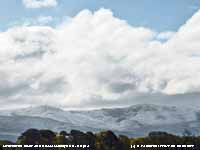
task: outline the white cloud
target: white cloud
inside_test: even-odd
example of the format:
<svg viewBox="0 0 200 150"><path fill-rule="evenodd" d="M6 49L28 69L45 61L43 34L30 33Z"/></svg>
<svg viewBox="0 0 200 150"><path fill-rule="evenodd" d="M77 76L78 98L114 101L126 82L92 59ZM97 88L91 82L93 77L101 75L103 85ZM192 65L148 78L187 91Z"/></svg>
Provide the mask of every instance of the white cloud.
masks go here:
<svg viewBox="0 0 200 150"><path fill-rule="evenodd" d="M38 8L49 7L53 7L57 6L58 3L57 0L23 0L23 3L26 8Z"/></svg>
<svg viewBox="0 0 200 150"><path fill-rule="evenodd" d="M167 36L168 41L163 43L156 39L159 35L152 30L147 28L130 26L124 21L114 17L110 10L101 9L93 13L87 10L81 11L78 15L55 28L44 26L22 27L12 28L5 32L0 33L0 60L1 64L0 69L0 98L1 105L13 102L20 104L46 104L67 106L92 102L103 103L107 101L111 102L126 99L134 99L135 94L147 94L151 93L173 95L185 93L189 93L200 92L200 45L199 41L200 37L200 12L197 13L171 37Z"/></svg>

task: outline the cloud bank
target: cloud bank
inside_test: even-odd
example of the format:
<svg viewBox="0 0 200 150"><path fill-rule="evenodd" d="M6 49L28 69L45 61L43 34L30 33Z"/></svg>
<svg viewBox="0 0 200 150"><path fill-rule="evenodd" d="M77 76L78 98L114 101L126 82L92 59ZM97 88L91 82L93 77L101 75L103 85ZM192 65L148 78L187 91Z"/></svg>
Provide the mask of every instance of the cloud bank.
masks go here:
<svg viewBox="0 0 200 150"><path fill-rule="evenodd" d="M23 3L26 8L40 8L49 7L53 7L57 6L58 3L57 0L23 0Z"/></svg>
<svg viewBox="0 0 200 150"><path fill-rule="evenodd" d="M88 10L83 10L76 16L54 28L46 26L34 26L28 27L24 26L11 28L5 32L0 32L0 103L2 106L11 105L39 105L46 104L65 107L92 103L97 105L100 103L123 101L125 99L133 100L138 94L142 95L153 94L174 95L200 92L200 10L191 18L172 36L165 33L158 33L149 28L131 26L126 21L116 18L110 10L101 9L93 13ZM166 42L159 41L160 37L168 38Z"/></svg>

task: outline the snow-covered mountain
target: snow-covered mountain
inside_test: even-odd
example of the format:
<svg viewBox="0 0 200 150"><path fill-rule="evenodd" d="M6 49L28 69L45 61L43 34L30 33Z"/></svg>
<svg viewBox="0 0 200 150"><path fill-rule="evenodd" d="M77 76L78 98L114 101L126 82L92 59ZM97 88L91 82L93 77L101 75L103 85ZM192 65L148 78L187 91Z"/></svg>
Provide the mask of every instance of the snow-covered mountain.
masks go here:
<svg viewBox="0 0 200 150"><path fill-rule="evenodd" d="M141 104L124 108L102 109L98 110L82 111L65 111L61 109L48 106L30 107L29 108L7 111L0 112L0 138L9 139L14 139L22 132L29 128L50 129L56 131L76 129L84 131L93 131L112 130L120 134L124 134L132 136L143 136L148 134L148 132L157 130L170 132L177 134L182 134L186 129L190 131L195 134L200 134L200 110L196 109L186 108L179 108L172 106L165 106L145 104Z"/></svg>

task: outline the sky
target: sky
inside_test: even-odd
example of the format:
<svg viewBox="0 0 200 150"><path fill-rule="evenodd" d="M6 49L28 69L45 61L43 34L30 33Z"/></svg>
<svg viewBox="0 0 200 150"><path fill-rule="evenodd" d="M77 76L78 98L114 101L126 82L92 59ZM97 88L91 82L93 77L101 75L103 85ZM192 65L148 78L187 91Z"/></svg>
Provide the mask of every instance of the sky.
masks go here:
<svg viewBox="0 0 200 150"><path fill-rule="evenodd" d="M0 104L2 108L42 105L48 105L66 108L112 107L126 105L131 105L139 103L148 103L180 105L187 106L197 102L200 107L198 100L200 90L200 62L199 58L200 54L200 2L196 0L170 0L166 1L156 0L117 0L103 0L99 1L87 0L9 0L1 2L0 10Z"/></svg>
<svg viewBox="0 0 200 150"><path fill-rule="evenodd" d="M84 9L88 9L92 11L97 10L101 8L111 9L116 17L125 20L130 24L134 26L143 26L148 27L159 32L169 30L175 31L189 18L199 9L200 5L200 1L196 0L169 0L165 1L161 0L103 0L96 1L92 0L57 0L56 3L52 0L50 0L49 6L42 6L38 8L32 8L26 5L22 1L24 0L7 0L1 2L0 11L0 30L5 30L17 22L19 24L26 20L30 20L39 16L52 16L54 19L54 21L50 22L49 25L54 25L60 22L63 18L68 17L72 17ZM53 4L50 2L53 1Z"/></svg>

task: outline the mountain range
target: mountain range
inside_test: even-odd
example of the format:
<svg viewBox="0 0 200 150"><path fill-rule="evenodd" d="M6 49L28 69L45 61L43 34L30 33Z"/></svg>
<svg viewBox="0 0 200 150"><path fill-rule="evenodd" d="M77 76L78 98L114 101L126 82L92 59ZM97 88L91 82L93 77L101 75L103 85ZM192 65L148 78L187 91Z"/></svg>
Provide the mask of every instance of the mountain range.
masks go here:
<svg viewBox="0 0 200 150"><path fill-rule="evenodd" d="M175 134L179 135L183 135L185 131L186 131L192 134L199 135L200 133L200 109L188 108L181 108L174 106L167 106L147 104L139 104L131 106L120 108L115 108L92 110L73 111L65 110L48 106L29 107L27 108L12 110L6 110L0 111L0 139L9 140L15 140L20 134L26 130L31 128L44 129L50 129L58 132L63 130L68 131L73 129L85 131L90 131L94 132L107 130L111 130L119 134L123 134L128 136L135 137L146 136L149 132L154 131L164 131Z"/></svg>

